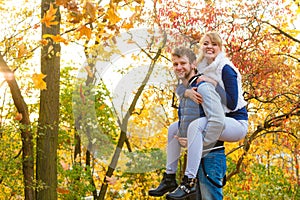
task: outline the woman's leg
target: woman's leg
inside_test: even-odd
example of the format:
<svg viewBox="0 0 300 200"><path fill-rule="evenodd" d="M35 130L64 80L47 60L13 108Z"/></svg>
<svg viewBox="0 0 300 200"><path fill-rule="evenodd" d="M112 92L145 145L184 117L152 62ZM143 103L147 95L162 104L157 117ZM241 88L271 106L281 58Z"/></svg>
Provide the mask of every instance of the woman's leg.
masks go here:
<svg viewBox="0 0 300 200"><path fill-rule="evenodd" d="M177 134L178 130L178 122L175 122L169 126L168 131L168 137L167 154L166 173L169 174L176 174L178 164L178 160L180 156L180 153L181 147L177 139L173 137Z"/></svg>
<svg viewBox="0 0 300 200"><path fill-rule="evenodd" d="M187 166L185 171L185 175L189 178L195 178L199 167L202 155L203 145L203 137L202 133L206 126L207 122L207 118L206 117L202 117L197 119L190 123L187 134L188 142Z"/></svg>
<svg viewBox="0 0 300 200"><path fill-rule="evenodd" d="M237 120L233 118L227 117L225 117L225 128L222 133L219 139L219 140L227 142L236 142L242 139L246 136L248 129L248 122L245 120Z"/></svg>

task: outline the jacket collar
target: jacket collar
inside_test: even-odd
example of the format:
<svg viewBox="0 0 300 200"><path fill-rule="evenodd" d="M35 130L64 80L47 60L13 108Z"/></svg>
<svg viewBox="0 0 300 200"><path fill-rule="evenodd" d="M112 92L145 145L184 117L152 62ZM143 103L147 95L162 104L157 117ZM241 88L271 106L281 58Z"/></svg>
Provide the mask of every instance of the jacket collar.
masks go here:
<svg viewBox="0 0 300 200"><path fill-rule="evenodd" d="M191 78L190 78L188 82L189 82L189 86L191 86L198 78L199 77L204 74L201 73L196 75L195 75Z"/></svg>

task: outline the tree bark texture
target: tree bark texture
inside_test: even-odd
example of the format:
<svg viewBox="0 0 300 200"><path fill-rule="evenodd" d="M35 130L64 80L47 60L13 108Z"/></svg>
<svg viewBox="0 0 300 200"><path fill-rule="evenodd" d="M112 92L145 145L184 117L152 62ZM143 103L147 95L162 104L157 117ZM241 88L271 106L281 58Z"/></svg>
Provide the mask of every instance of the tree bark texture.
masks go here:
<svg viewBox="0 0 300 200"><path fill-rule="evenodd" d="M13 100L18 112L22 114L22 118L19 122L24 126L21 126L22 150L22 168L24 180L24 188L25 200L35 200L35 195L33 182L34 174L34 166L33 143L33 135L30 129L30 122L27 104L25 102L15 78L13 72L7 65L1 54L0 54L0 72L3 73L5 79L10 89Z"/></svg>
<svg viewBox="0 0 300 200"><path fill-rule="evenodd" d="M44 79L47 85L47 89L40 92L40 104L37 141L37 165L36 169L37 171L36 175L38 183L42 184L40 189L37 190L37 199L57 200L57 150L58 136L59 114L59 90L60 68L60 44L52 41L52 39L47 39L48 41L47 45L43 46L41 50L41 72L47 76ZM42 38L44 34L59 35L60 31L60 13L59 9L55 4L55 0L42 0L41 5L41 14L42 18L49 9L51 3L56 10L57 8L55 21L59 21L57 25L52 25L49 27L42 23Z"/></svg>

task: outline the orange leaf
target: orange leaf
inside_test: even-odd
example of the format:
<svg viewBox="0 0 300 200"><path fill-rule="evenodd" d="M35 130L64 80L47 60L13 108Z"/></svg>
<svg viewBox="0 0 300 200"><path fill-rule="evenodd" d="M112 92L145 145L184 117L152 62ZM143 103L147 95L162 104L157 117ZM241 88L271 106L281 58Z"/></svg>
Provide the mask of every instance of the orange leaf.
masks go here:
<svg viewBox="0 0 300 200"><path fill-rule="evenodd" d="M46 46L48 43L49 42L45 39L43 39L39 42L44 46Z"/></svg>
<svg viewBox="0 0 300 200"><path fill-rule="evenodd" d="M105 106L103 103L100 107L99 105L99 108L97 109L102 110L106 107Z"/></svg>
<svg viewBox="0 0 300 200"><path fill-rule="evenodd" d="M69 19L68 21L72 23L78 23L82 20L83 16L79 11L71 11L68 15L68 19Z"/></svg>
<svg viewBox="0 0 300 200"><path fill-rule="evenodd" d="M90 16L91 20L94 21L96 17L96 8L93 4L88 1L87 1L84 8L85 9L85 13L89 16Z"/></svg>
<svg viewBox="0 0 300 200"><path fill-rule="evenodd" d="M27 54L28 52L26 49L26 45L25 44L21 44L18 48L18 58L19 58Z"/></svg>
<svg viewBox="0 0 300 200"><path fill-rule="evenodd" d="M80 27L76 30L79 31L79 38L81 38L82 36L86 36L89 40L91 37L91 33L92 33L91 29L87 27L84 25Z"/></svg>
<svg viewBox="0 0 300 200"><path fill-rule="evenodd" d="M42 20L40 21L43 23L48 27L51 27L51 25L57 25L58 23L58 21L55 21L56 15L55 15L57 11L57 8L54 9L53 5L51 2L50 7L48 11L47 10Z"/></svg>
<svg viewBox="0 0 300 200"><path fill-rule="evenodd" d="M133 23L124 23L122 26L122 28L124 28L128 30L128 29L133 28Z"/></svg>
<svg viewBox="0 0 300 200"><path fill-rule="evenodd" d="M46 77L47 76L41 73L41 74L34 73L32 76L33 84L34 82L34 87L38 89L44 90L48 89L46 87L46 82L42 79Z"/></svg>
<svg viewBox="0 0 300 200"><path fill-rule="evenodd" d="M22 118L22 113L18 113L16 114L14 119L18 121L21 121L23 117Z"/></svg>
<svg viewBox="0 0 300 200"><path fill-rule="evenodd" d="M38 23L34 25L33 28L34 29L38 29L40 26L40 24Z"/></svg>
<svg viewBox="0 0 300 200"><path fill-rule="evenodd" d="M121 19L116 13L114 10L114 8L109 8L109 10L107 12L107 16L106 16L109 21L112 23L110 24L115 24L121 20Z"/></svg>
<svg viewBox="0 0 300 200"><path fill-rule="evenodd" d="M57 190L58 193L63 194L68 194L70 191L67 189L61 188L63 187L58 187Z"/></svg>
<svg viewBox="0 0 300 200"><path fill-rule="evenodd" d="M59 5L66 6L69 1L70 0L56 0L55 3L57 5Z"/></svg>
<svg viewBox="0 0 300 200"><path fill-rule="evenodd" d="M68 43L68 41L60 36L61 35L55 35L57 36L53 36L52 38L54 42L62 42L67 45Z"/></svg>
<svg viewBox="0 0 300 200"><path fill-rule="evenodd" d="M54 35L49 34L45 34L44 33L43 38L48 38L48 37L52 39L53 41L58 43L61 42L62 42L67 45L68 43L68 41L59 35L54 36Z"/></svg>

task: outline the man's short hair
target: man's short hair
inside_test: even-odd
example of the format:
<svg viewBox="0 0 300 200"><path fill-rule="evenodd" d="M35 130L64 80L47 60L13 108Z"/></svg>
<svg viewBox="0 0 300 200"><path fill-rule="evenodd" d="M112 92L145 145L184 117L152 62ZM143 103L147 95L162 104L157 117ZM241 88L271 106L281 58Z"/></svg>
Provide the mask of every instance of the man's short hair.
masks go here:
<svg viewBox="0 0 300 200"><path fill-rule="evenodd" d="M181 57L186 56L188 58L189 62L190 63L194 63L196 60L196 56L194 52L189 48L183 47L178 47L180 48L175 48L172 53L172 56L176 56L180 58Z"/></svg>

